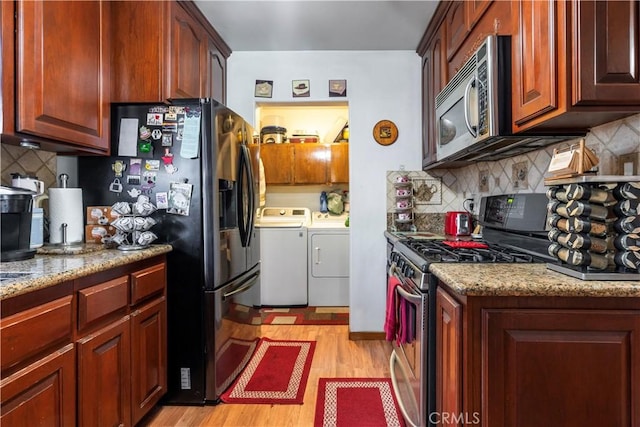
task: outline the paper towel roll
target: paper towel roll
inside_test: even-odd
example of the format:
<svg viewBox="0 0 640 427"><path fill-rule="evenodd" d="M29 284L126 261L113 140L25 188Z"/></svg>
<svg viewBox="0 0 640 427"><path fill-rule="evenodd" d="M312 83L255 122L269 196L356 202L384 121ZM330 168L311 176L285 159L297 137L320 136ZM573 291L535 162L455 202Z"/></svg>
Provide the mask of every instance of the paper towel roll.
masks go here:
<svg viewBox="0 0 640 427"><path fill-rule="evenodd" d="M49 214L50 224L49 228L50 236L49 241L53 244L63 243L62 223L67 223L67 243L80 243L83 241L84 229L82 191L80 188L51 188L48 190L49 196Z"/></svg>

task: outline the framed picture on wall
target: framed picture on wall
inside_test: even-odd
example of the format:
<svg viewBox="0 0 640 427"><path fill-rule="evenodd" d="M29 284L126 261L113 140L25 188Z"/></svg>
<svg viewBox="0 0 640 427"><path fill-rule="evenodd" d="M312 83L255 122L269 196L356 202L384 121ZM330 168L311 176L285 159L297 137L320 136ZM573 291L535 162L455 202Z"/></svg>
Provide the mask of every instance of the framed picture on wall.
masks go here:
<svg viewBox="0 0 640 427"><path fill-rule="evenodd" d="M293 97L310 97L310 84L309 80L292 80L292 93Z"/></svg>
<svg viewBox="0 0 640 427"><path fill-rule="evenodd" d="M329 80L329 97L347 97L347 84L346 80Z"/></svg>
<svg viewBox="0 0 640 427"><path fill-rule="evenodd" d="M272 96L273 85L273 81L265 80L256 80L255 87L255 97L271 98Z"/></svg>

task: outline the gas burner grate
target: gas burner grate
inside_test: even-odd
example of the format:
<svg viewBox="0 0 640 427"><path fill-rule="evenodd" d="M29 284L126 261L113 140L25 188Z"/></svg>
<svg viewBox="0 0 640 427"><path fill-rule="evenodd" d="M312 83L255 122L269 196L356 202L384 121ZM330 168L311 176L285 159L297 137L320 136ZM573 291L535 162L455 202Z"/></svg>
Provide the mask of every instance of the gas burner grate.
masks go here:
<svg viewBox="0 0 640 427"><path fill-rule="evenodd" d="M512 248L505 247L500 245L487 243L489 248L474 248L462 247L454 248L440 241L405 241L404 244L422 257L425 261L432 262L448 262L493 263L527 263L538 262L538 260L533 256Z"/></svg>

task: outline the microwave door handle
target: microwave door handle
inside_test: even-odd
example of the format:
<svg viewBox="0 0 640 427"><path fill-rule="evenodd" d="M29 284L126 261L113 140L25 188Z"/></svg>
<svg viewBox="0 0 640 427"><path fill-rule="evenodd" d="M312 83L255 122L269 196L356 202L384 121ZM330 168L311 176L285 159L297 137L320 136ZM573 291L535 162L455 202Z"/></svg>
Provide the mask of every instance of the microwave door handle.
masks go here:
<svg viewBox="0 0 640 427"><path fill-rule="evenodd" d="M475 82L477 81L475 75L467 84L465 88L464 95L464 114L465 124L471 135L475 138L477 137L477 127L470 124L469 119L469 94L472 87L475 86Z"/></svg>

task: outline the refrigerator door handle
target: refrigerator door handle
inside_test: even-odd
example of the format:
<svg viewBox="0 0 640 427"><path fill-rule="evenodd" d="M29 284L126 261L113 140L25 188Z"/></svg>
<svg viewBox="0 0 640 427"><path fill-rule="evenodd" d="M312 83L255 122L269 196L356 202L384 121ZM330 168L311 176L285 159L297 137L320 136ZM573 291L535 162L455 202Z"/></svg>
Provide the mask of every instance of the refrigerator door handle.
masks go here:
<svg viewBox="0 0 640 427"><path fill-rule="evenodd" d="M259 277L260 273L259 272L254 274L248 278L246 280L242 285L230 291L223 294L223 298L227 298L239 293L241 293L254 286L257 281Z"/></svg>
<svg viewBox="0 0 640 427"><path fill-rule="evenodd" d="M251 238L253 233L255 220L255 212L256 208L255 203L255 197L254 174L252 166L251 158L251 154L249 149L247 145L243 145L242 148L245 153L246 159L246 163L245 163L247 170L249 197L249 210L248 212L249 216L249 220L247 228L247 232L248 236L247 241L247 246L251 245Z"/></svg>
<svg viewBox="0 0 640 427"><path fill-rule="evenodd" d="M249 178L246 176L247 160L244 145L240 145L240 153L239 160L238 177L237 181L238 185L237 206L238 225L242 246L247 248L249 235L248 230L249 222L244 220L250 218L245 218L245 197L249 195L244 194L245 188L245 179Z"/></svg>

